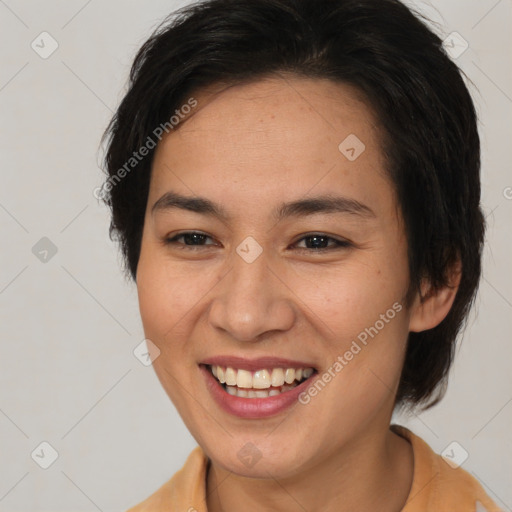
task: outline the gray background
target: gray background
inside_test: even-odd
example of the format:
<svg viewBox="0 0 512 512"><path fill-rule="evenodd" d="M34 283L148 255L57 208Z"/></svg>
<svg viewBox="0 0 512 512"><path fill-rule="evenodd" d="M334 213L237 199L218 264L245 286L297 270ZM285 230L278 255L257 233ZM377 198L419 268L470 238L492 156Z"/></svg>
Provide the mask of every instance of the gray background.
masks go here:
<svg viewBox="0 0 512 512"><path fill-rule="evenodd" d="M165 14L188 2L163 1L79 0L68 1L0 0L0 66L1 151L0 223L2 236L0 275L0 511L124 510L150 495L180 467L195 444L157 380L152 368L142 365L132 351L144 339L134 285L122 280L118 247L108 239L108 210L93 197L93 190L101 184L99 138L122 96L132 58L138 48ZM471 87L480 116L483 148L483 201L488 223L485 271L477 304L478 314L473 314L450 378L449 390L442 403L429 412L397 419L421 436L439 453L455 440L470 454L462 466L480 479L489 493L505 510L512 510L512 411L511 342L512 295L510 221L512 210L512 177L510 171L510 138L512 131L511 0L441 0L416 5L441 24L440 32L444 37L456 30L470 45L456 60L478 89ZM45 60L30 47L33 40L47 51L51 40L38 37L47 30L60 46ZM49 469L42 469L31 456L41 463L50 461L51 451L38 445L46 440L59 454ZM48 244L49 238L58 252L43 253Z"/></svg>

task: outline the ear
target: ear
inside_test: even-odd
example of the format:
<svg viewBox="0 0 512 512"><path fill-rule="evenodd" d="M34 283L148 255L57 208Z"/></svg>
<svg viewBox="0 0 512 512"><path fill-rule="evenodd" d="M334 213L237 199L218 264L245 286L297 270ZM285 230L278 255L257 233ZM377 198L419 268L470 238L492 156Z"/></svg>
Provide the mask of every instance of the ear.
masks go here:
<svg viewBox="0 0 512 512"><path fill-rule="evenodd" d="M416 332L424 331L435 327L440 324L449 312L453 304L460 283L461 273L461 264L459 259L448 272L448 285L439 289L434 289L428 280L423 280L421 284L421 292L417 293L411 307L411 313L409 327L409 331Z"/></svg>

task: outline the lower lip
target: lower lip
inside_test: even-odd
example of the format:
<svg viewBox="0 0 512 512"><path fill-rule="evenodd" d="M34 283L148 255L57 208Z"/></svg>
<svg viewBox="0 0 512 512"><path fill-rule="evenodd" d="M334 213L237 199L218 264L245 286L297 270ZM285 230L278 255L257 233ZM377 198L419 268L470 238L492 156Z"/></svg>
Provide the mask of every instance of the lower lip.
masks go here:
<svg viewBox="0 0 512 512"><path fill-rule="evenodd" d="M261 398L246 398L230 395L214 377L208 367L200 364L200 369L205 377L207 387L216 402L222 409L231 414L239 417L252 419L270 417L278 414L287 409L298 401L298 396L306 389L310 386L312 379L309 378L290 390L271 397Z"/></svg>

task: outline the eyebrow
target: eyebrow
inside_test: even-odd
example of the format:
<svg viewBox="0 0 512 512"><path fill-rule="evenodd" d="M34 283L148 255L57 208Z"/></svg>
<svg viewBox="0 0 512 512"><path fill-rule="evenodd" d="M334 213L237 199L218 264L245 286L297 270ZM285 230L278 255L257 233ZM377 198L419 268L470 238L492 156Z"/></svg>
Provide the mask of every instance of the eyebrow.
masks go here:
<svg viewBox="0 0 512 512"><path fill-rule="evenodd" d="M306 216L321 213L338 213L355 215L365 218L377 217L372 209L366 205L354 199L341 196L321 195L280 204L273 212L274 217L279 221L285 218ZM224 222L229 222L231 217L223 207L206 198L198 196L185 196L169 190L153 204L151 211L152 215L156 213L173 209L181 209L201 214L215 217Z"/></svg>

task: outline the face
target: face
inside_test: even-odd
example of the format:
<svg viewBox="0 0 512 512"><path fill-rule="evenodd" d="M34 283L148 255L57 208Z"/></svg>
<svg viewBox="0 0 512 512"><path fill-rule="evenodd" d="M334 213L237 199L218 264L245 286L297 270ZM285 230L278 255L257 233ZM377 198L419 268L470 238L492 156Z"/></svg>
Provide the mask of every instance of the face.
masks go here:
<svg viewBox="0 0 512 512"><path fill-rule="evenodd" d="M193 114L159 143L154 159L137 274L138 297L145 335L161 350L153 365L160 381L194 437L214 463L239 475L284 477L313 468L335 452L363 449L365 441L388 429L412 315L403 302L409 285L406 236L393 188L386 175L376 118L355 89L329 80L294 78L274 78L195 95L198 104Z"/></svg>

